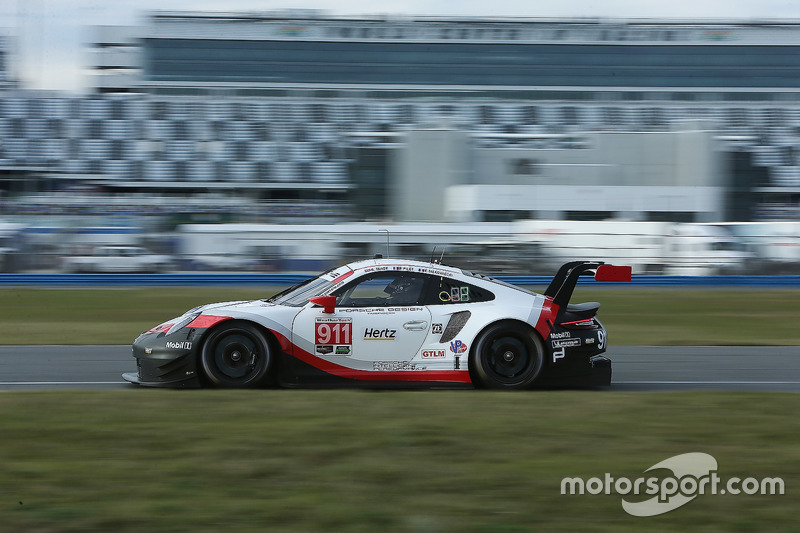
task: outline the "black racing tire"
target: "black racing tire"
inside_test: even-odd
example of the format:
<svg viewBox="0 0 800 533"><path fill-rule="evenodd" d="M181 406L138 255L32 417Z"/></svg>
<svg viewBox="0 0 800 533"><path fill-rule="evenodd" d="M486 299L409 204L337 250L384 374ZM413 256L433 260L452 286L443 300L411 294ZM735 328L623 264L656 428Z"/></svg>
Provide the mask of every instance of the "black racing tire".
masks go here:
<svg viewBox="0 0 800 533"><path fill-rule="evenodd" d="M541 373L545 363L545 347L539 335L533 330L521 324L502 322L490 326L482 332L473 344L470 354L470 367L476 387L495 389L525 389L531 387Z"/></svg>
<svg viewBox="0 0 800 533"><path fill-rule="evenodd" d="M273 360L273 353L268 340L258 328L245 322L234 321L225 323L210 333L203 343L200 354L200 364L205 378L212 386L222 388L254 388L262 386L267 383Z"/></svg>

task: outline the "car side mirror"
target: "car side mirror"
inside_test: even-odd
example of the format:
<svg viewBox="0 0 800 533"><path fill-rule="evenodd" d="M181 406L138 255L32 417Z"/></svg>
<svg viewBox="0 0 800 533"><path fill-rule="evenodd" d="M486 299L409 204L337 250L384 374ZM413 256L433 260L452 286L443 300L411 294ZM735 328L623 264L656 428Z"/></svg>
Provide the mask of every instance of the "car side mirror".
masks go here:
<svg viewBox="0 0 800 533"><path fill-rule="evenodd" d="M335 312L336 302L336 296L317 296L309 298L309 302L323 307L323 313L328 314L332 314Z"/></svg>

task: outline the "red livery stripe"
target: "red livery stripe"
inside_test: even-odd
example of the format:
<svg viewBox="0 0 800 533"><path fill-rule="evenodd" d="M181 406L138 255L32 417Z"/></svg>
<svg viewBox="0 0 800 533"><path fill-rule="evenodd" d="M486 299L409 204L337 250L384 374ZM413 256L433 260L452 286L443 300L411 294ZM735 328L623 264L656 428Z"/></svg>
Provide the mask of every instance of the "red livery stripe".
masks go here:
<svg viewBox="0 0 800 533"><path fill-rule="evenodd" d="M351 270L351 271L345 273L339 276L332 281L333 284L338 283L346 279L352 275L355 272Z"/></svg>
<svg viewBox="0 0 800 533"><path fill-rule="evenodd" d="M231 319L228 317L222 316L204 315L200 315L185 327L196 328L207 328L211 327L220 322Z"/></svg>
<svg viewBox="0 0 800 533"><path fill-rule="evenodd" d="M553 299L550 297L546 297L544 304L542 306L541 312L536 324L535 329L539 332L543 339L547 339L552 329L554 322L559 310L559 306L553 303Z"/></svg>
<svg viewBox="0 0 800 533"><path fill-rule="evenodd" d="M290 340L284 335L272 329L268 330L273 334L278 341L283 352L291 354L293 345L292 345Z"/></svg>
<svg viewBox="0 0 800 533"><path fill-rule="evenodd" d="M276 337L284 350L298 359L326 373L344 378L365 381L394 381L429 382L471 383L468 370L437 370L397 371L372 371L353 369L320 358L290 343L287 338L274 330L270 330ZM291 352L288 352L287 347L291 347Z"/></svg>
<svg viewBox="0 0 800 533"><path fill-rule="evenodd" d="M563 326L566 325L572 325L586 323L590 323L594 321L594 318L587 318L589 319L584 319L567 322L562 322L559 324Z"/></svg>

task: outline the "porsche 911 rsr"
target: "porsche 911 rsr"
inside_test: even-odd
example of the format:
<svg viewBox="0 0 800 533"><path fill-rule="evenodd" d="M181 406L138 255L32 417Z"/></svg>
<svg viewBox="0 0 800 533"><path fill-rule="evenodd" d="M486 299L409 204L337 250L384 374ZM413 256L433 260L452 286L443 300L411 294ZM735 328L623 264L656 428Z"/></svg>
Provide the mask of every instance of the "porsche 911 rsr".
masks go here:
<svg viewBox="0 0 800 533"><path fill-rule="evenodd" d="M606 331L596 316L600 303L569 304L578 276L593 273L598 281L630 281L630 268L583 261L564 264L542 295L498 280L436 263L377 258L348 264L303 282L267 299L218 303L197 307L140 335L132 345L138 371L122 376L128 381L147 386L184 387L209 386L239 388L251 387L352 384L473 386L484 388L515 389L536 386L601 386L611 384L611 362L601 355L607 348Z"/></svg>

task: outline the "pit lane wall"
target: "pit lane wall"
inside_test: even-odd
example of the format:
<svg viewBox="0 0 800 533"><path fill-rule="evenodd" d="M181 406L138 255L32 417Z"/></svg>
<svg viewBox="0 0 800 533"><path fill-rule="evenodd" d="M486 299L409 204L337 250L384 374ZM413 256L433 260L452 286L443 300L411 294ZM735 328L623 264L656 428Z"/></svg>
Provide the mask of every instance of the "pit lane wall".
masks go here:
<svg viewBox="0 0 800 533"><path fill-rule="evenodd" d="M309 278L309 274L247 273L225 274L220 273L130 274L67 274L45 273L13 273L0 275L0 286L235 286L239 285L274 286L288 286ZM766 276L666 276L640 275L633 277L631 283L605 282L598 282L589 277L579 280L579 285L605 286L683 287L800 287L800 275ZM495 276L497 279L521 286L546 286L552 278L551 276Z"/></svg>

